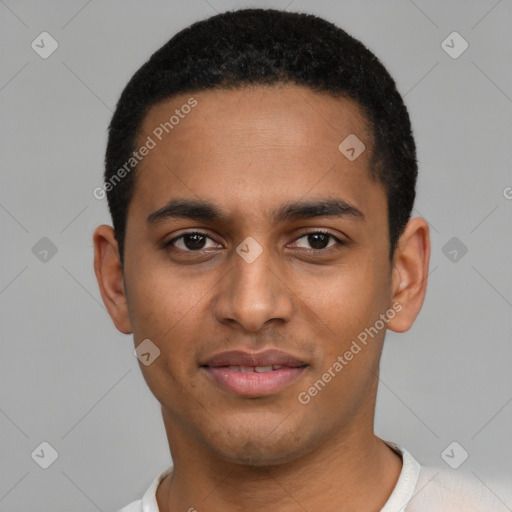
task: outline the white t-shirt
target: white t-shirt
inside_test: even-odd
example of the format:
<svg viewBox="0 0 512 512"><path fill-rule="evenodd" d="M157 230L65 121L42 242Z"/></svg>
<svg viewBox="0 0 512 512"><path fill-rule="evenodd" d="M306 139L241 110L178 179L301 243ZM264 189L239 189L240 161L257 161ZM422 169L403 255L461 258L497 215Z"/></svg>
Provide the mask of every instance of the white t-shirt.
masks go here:
<svg viewBox="0 0 512 512"><path fill-rule="evenodd" d="M402 457L403 464L402 469L395 487L388 500L380 512L510 512L509 508L503 503L499 501L487 487L477 479L458 471L422 466L415 460L409 452L399 445L388 441L384 441ZM118 512L159 512L156 496L156 491L159 484L172 470L171 466L161 472L153 481L141 500L135 501L123 508Z"/></svg>

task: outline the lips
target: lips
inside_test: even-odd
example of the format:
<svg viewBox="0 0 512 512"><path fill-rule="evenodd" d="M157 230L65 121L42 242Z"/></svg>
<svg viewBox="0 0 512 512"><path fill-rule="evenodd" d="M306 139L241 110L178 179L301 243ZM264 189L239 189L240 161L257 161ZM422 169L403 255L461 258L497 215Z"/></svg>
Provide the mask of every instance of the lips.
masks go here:
<svg viewBox="0 0 512 512"><path fill-rule="evenodd" d="M263 352L257 353L238 350L239 351L229 351L220 353L206 360L201 366L215 367L228 366L253 367L285 366L295 368L306 365L306 362L299 359L287 353L276 350L268 350Z"/></svg>
<svg viewBox="0 0 512 512"><path fill-rule="evenodd" d="M280 369L284 367L283 365L277 365L259 366L253 367L255 366L240 366L232 365L226 367L230 370L237 371L244 373L262 373L266 372Z"/></svg>
<svg viewBox="0 0 512 512"><path fill-rule="evenodd" d="M224 390L244 397L261 397L274 394L293 383L301 376L308 366L306 362L292 355L276 350L269 350L259 353L239 351L222 352L206 360L201 366L211 380Z"/></svg>

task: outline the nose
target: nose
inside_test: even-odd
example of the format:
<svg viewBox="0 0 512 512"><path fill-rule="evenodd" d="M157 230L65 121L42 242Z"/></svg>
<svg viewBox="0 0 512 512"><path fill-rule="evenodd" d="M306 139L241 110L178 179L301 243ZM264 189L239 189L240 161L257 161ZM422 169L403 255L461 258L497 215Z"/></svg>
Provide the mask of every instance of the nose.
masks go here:
<svg viewBox="0 0 512 512"><path fill-rule="evenodd" d="M290 320L294 308L291 291L286 284L284 272L280 271L279 265L269 250L260 245L262 251L256 259L244 258L242 252L232 254L231 262L231 269L219 284L218 293L214 302L214 313L218 321L225 324L237 323L247 331L255 332L273 321L285 322Z"/></svg>

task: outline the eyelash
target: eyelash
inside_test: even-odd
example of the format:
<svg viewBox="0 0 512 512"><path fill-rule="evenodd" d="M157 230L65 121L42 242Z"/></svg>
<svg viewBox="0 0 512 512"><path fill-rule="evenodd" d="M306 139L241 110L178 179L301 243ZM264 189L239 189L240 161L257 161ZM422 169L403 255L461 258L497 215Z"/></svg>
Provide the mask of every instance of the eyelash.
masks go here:
<svg viewBox="0 0 512 512"><path fill-rule="evenodd" d="M301 236L295 239L295 241L299 240L310 235L316 234L320 234L327 235L329 239L333 239L336 241L336 245L328 247L321 249L302 249L306 251L318 253L330 249L339 249L348 244L329 232L321 230L316 230L306 233L302 234ZM202 232L198 231L191 231L180 234L181 235L170 240L164 244L164 248L169 248L173 250L177 250L190 253L199 252L203 249L194 250L186 249L179 249L173 246L173 243L189 235L198 235L203 236L212 240L207 233Z"/></svg>

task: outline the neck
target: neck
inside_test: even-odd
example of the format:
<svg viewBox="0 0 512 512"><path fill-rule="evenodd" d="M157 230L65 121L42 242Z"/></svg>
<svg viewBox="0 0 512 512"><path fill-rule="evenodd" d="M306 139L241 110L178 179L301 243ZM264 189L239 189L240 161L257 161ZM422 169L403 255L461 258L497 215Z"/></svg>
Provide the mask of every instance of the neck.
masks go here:
<svg viewBox="0 0 512 512"><path fill-rule="evenodd" d="M240 464L220 458L192 440L173 435L164 414L170 445L179 449L172 449L173 472L163 480L157 491L157 496L160 512L191 511L225 512L230 511L259 511L266 507L277 512L288 512L300 510L317 510L343 512L376 512L381 510L395 487L402 467L402 458L374 434L372 429L366 432L360 429L344 432L335 439L330 438L311 452L298 459L278 465L254 466Z"/></svg>

